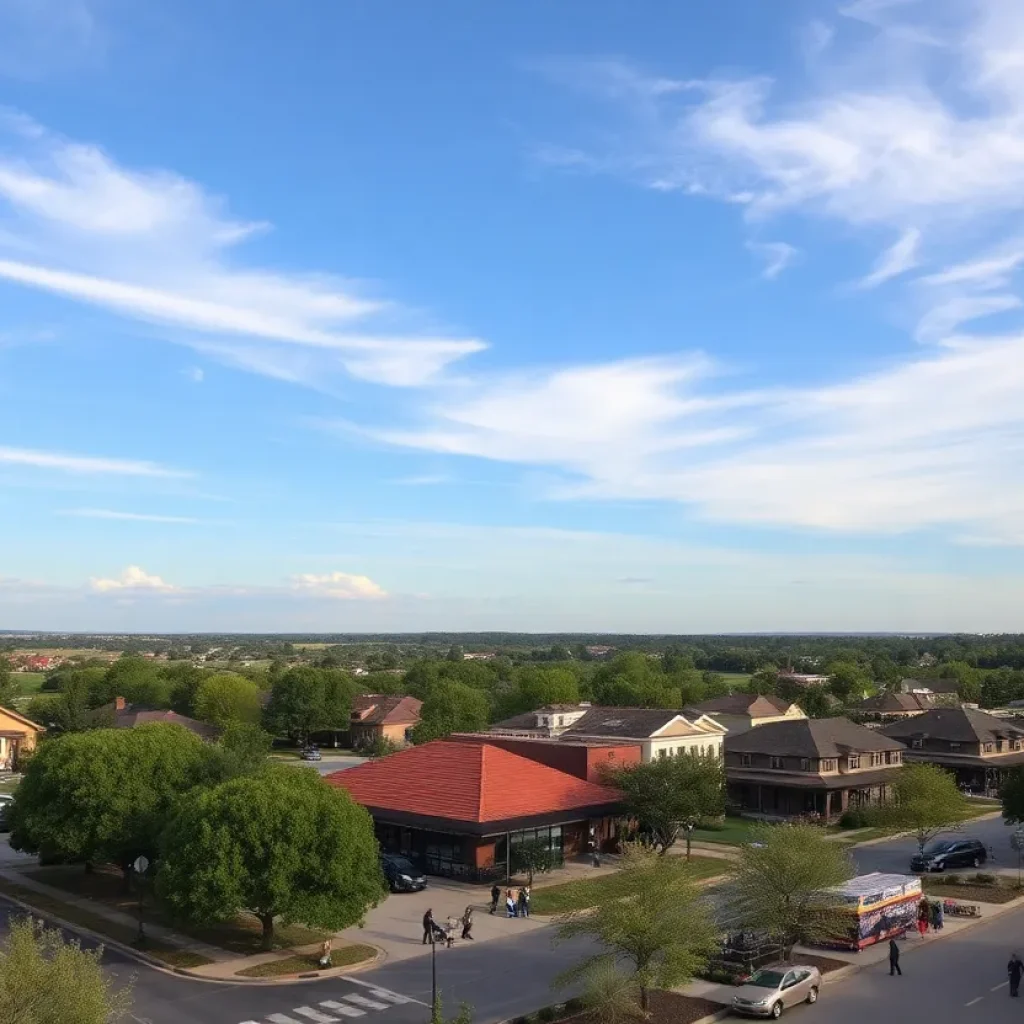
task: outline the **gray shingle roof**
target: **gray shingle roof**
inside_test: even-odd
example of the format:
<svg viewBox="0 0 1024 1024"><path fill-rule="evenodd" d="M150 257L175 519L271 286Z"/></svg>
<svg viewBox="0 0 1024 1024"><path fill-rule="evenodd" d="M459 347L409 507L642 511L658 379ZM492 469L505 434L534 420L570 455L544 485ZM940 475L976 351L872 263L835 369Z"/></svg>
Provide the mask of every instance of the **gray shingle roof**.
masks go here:
<svg viewBox="0 0 1024 1024"><path fill-rule="evenodd" d="M981 711L965 707L953 708L933 708L933 709L909 719L886 726L880 731L891 737L904 740L927 737L953 742L982 743L1009 738L1024 738L1024 728Z"/></svg>
<svg viewBox="0 0 1024 1024"><path fill-rule="evenodd" d="M753 717L783 714L794 704L777 696L767 695L763 696L744 692L737 692L731 694L703 701L691 706L693 711L700 713L748 714Z"/></svg>
<svg viewBox="0 0 1024 1024"><path fill-rule="evenodd" d="M902 743L875 730L868 729L845 718L797 720L764 724L735 736L726 736L724 749L728 752L752 753L817 758L839 757L848 753L896 750L904 748Z"/></svg>
<svg viewBox="0 0 1024 1024"><path fill-rule="evenodd" d="M587 711L585 715L565 731L566 736L573 734L633 738L647 738L666 725L682 712L674 710L607 707L594 707Z"/></svg>

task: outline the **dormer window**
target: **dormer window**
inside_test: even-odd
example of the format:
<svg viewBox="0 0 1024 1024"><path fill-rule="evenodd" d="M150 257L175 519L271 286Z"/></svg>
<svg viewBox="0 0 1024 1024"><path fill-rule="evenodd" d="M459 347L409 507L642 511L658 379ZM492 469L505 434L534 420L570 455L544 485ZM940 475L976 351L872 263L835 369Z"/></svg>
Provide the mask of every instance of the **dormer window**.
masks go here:
<svg viewBox="0 0 1024 1024"><path fill-rule="evenodd" d="M860 755L850 755L848 758L848 768L852 770L860 768Z"/></svg>
<svg viewBox="0 0 1024 1024"><path fill-rule="evenodd" d="M913 738L911 741L911 748L919 750L923 748L923 739L919 738Z"/></svg>

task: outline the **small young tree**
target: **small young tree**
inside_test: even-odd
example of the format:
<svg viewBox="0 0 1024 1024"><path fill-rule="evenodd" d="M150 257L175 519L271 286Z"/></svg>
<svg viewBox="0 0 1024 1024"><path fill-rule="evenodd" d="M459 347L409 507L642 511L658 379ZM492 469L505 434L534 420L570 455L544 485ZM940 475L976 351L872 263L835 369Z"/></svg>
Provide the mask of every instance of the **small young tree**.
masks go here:
<svg viewBox="0 0 1024 1024"><path fill-rule="evenodd" d="M687 858L690 854L689 829L704 819L718 816L724 812L725 782L722 762L716 755L698 756L682 754L628 767L615 773L611 781L624 793L625 813L638 822L640 832L663 854L675 843L682 831L687 830Z"/></svg>
<svg viewBox="0 0 1024 1024"><path fill-rule="evenodd" d="M628 981L637 992L642 1013L649 1011L649 990L686 984L704 965L716 946L718 930L703 892L673 858L664 858L640 847L626 848L621 871L613 879L608 897L595 908L574 910L559 920L557 941L584 935L593 937L600 950L557 977L555 985L572 984L581 981L594 986L610 967L629 965Z"/></svg>
<svg viewBox="0 0 1024 1024"><path fill-rule="evenodd" d="M131 1005L130 987L114 989L110 976L102 967L102 948L84 951L77 941L65 941L58 929L46 929L38 922L25 919L12 922L8 933L0 943L0 1020L8 1024L112 1024L125 1018Z"/></svg>
<svg viewBox="0 0 1024 1024"><path fill-rule="evenodd" d="M833 938L849 926L851 919L827 894L827 890L850 879L854 873L852 861L841 845L830 841L815 826L779 824L758 826L751 829L751 841L742 848L734 878L726 890L726 906L730 917L747 929L770 933L782 942L788 958L797 942L812 943Z"/></svg>
<svg viewBox="0 0 1024 1024"><path fill-rule="evenodd" d="M957 787L953 776L938 766L926 764L908 764L899 771L894 783L891 802L879 810L877 818L887 826L913 832L920 851L940 833L958 829L968 812L968 803Z"/></svg>
<svg viewBox="0 0 1024 1024"><path fill-rule="evenodd" d="M1000 791L1000 796L1002 803L1002 814L1006 824L1019 824L1024 822L1024 770L1015 767L1008 775Z"/></svg>
<svg viewBox="0 0 1024 1024"><path fill-rule="evenodd" d="M202 791L184 805L166 831L162 864L155 884L159 895L181 917L201 924L226 920L246 910L262 923L264 949L272 949L275 918L336 930L358 923L385 894L371 817L343 791L329 786L314 773L283 766L269 766L258 773L237 778Z"/></svg>
<svg viewBox="0 0 1024 1024"><path fill-rule="evenodd" d="M523 872L527 874L528 885L533 886L534 874L541 874L550 871L554 865L554 856L549 843L543 840L534 839L514 844L511 848L511 870L516 873Z"/></svg>
<svg viewBox="0 0 1024 1024"><path fill-rule="evenodd" d="M623 973L613 963L605 962L594 967L587 979L582 999L585 1007L603 1024L633 1024L645 1016L640 1004L640 993L635 977Z"/></svg>

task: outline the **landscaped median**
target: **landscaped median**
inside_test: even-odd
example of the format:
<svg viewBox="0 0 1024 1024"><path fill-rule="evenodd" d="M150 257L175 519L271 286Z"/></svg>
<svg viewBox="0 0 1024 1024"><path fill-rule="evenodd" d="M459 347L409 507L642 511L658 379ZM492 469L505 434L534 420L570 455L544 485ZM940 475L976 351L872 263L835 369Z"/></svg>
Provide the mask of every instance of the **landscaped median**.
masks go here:
<svg viewBox="0 0 1024 1024"><path fill-rule="evenodd" d="M539 915L553 915L595 906L615 894L618 883L618 872L595 877L533 888L531 896L531 913ZM670 855L668 860L681 876L686 875L697 881L705 881L728 873L730 864L721 858L693 856L688 862L684 857Z"/></svg>

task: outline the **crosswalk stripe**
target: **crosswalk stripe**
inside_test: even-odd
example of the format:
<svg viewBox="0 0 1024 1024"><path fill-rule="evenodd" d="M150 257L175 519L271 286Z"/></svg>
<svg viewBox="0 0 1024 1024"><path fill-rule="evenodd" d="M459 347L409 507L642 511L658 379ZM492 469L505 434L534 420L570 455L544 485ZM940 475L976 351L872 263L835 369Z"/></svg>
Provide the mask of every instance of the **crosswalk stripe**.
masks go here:
<svg viewBox="0 0 1024 1024"><path fill-rule="evenodd" d="M349 1017L359 1017L365 1015L365 1011L356 1008L333 1000L323 1000L319 1005L333 1011Z"/></svg>
<svg viewBox="0 0 1024 1024"><path fill-rule="evenodd" d="M412 1001L407 997L386 989L374 988L369 990L372 995L376 997L390 1002L396 1004L406 1004Z"/></svg>
<svg viewBox="0 0 1024 1024"><path fill-rule="evenodd" d="M308 1006L293 1008L293 1012L307 1018L317 1024L337 1024L338 1018L333 1016L327 1015L312 1007Z"/></svg>
<svg viewBox="0 0 1024 1024"><path fill-rule="evenodd" d="M267 1020L271 1022L271 1024L303 1024L303 1022L282 1013L276 1013L268 1016Z"/></svg>
<svg viewBox="0 0 1024 1024"><path fill-rule="evenodd" d="M351 984L356 985L371 992L381 995L390 991L377 985L354 976L347 976L345 980ZM430 1009L430 1004L410 996L402 996L397 993L391 992L390 996L395 997L406 1002L420 1005Z"/></svg>
<svg viewBox="0 0 1024 1024"><path fill-rule="evenodd" d="M388 1008L387 1004L360 996L355 994L349 994L342 997L347 1001L355 1004L359 1006L363 1006L379 1010Z"/></svg>

